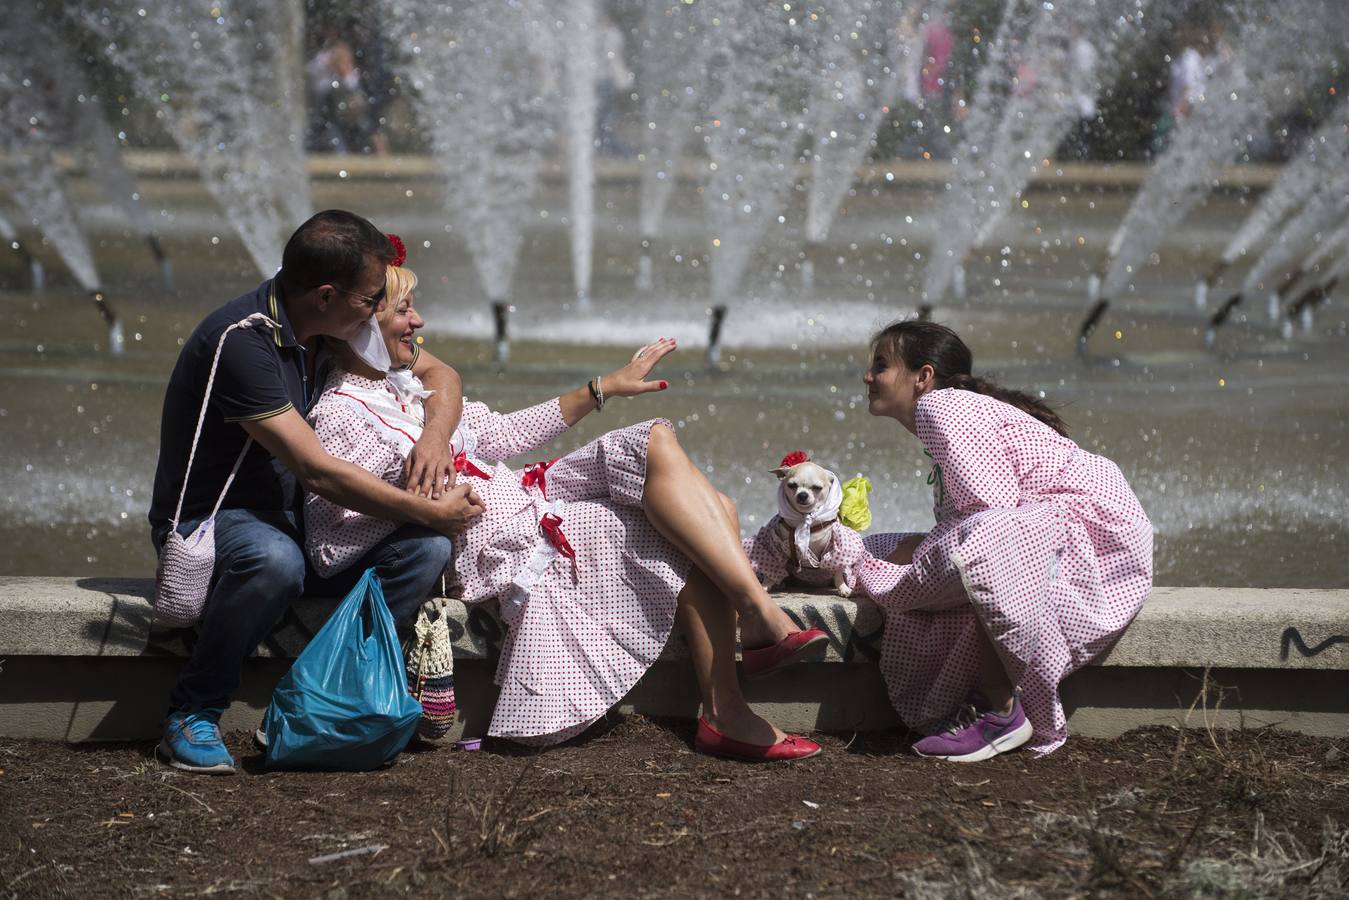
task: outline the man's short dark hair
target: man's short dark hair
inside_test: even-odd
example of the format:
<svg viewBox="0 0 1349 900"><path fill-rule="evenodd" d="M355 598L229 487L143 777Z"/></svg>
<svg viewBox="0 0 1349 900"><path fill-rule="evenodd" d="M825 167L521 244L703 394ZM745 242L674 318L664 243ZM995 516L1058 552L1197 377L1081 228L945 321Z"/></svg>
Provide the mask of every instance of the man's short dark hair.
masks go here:
<svg viewBox="0 0 1349 900"><path fill-rule="evenodd" d="M345 289L354 289L370 260L386 260L394 258L394 248L384 233L363 217L344 210L331 209L317 213L299 227L289 239L284 249L280 279L286 290L298 293L326 283Z"/></svg>

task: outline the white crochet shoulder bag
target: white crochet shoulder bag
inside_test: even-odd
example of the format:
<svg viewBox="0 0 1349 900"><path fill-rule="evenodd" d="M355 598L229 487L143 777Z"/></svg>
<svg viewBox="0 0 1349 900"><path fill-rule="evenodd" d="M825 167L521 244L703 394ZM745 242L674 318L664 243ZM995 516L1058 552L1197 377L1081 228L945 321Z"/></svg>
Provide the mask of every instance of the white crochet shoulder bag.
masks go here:
<svg viewBox="0 0 1349 900"><path fill-rule="evenodd" d="M225 340L233 330L264 323L274 329L280 325L262 313L254 313L226 328L219 340L206 385L180 494L170 530L160 550L156 572L156 589L152 603L156 620L171 627L188 627L199 621L203 615L215 561L214 519L252 442L251 436L246 441L209 516L186 539L178 533L178 529L189 476L204 422L208 403Z"/></svg>

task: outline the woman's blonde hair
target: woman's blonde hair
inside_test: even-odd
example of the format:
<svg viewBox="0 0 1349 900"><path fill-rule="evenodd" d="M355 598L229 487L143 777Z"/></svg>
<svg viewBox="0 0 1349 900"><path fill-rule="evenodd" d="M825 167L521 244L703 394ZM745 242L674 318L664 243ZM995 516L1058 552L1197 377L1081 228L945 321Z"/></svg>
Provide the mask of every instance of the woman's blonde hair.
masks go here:
<svg viewBox="0 0 1349 900"><path fill-rule="evenodd" d="M389 265L386 269L386 298L383 308L373 316L381 326L390 320L396 313L398 305L416 288L418 281L416 274L409 268ZM345 341L329 338L328 342L332 352L339 365L349 371L358 358Z"/></svg>

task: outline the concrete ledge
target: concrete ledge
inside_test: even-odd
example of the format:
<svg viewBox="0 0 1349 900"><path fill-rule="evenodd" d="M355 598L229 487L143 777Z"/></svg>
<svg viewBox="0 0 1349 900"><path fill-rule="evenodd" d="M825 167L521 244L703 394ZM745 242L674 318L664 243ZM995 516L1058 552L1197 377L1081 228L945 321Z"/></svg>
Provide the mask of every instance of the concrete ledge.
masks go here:
<svg viewBox="0 0 1349 900"><path fill-rule="evenodd" d="M1105 655L1065 682L1063 694L1073 732L1107 737L1143 724L1276 725L1313 734L1341 736L1349 731L1349 591L1158 588L1125 634ZM154 628L148 599L153 587L149 579L0 577L0 735L72 740L144 738L155 734L165 698L193 633ZM839 730L891 727L898 724L874 661L879 657L881 618L873 603L822 594L777 594L777 599L798 625L824 628L832 637L825 662L800 666L746 688L755 706L787 728ZM488 609L451 602L457 685L463 709L460 731L484 732L495 695L491 680L503 629ZM228 728L252 728L277 680L331 611L334 601L307 598L299 602L245 668L244 685L223 724ZM651 714L695 716L698 700L683 638L676 633L657 664L627 698L622 707Z"/></svg>

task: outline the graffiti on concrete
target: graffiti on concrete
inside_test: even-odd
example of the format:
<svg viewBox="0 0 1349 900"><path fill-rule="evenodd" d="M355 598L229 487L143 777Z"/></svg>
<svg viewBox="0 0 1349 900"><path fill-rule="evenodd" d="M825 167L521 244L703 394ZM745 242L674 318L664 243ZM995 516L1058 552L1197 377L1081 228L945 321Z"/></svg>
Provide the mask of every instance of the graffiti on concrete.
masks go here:
<svg viewBox="0 0 1349 900"><path fill-rule="evenodd" d="M835 603L823 608L810 604L805 606L803 615L798 615L795 610L784 610L800 629L818 628L826 632L834 648L845 662L867 661L874 662L880 658L880 641L883 629L879 627L869 632L859 631L849 613L854 608L852 604Z"/></svg>
<svg viewBox="0 0 1349 900"><path fill-rule="evenodd" d="M1286 662L1289 658L1291 648L1295 647L1301 656L1307 658L1314 657L1327 650L1334 645L1342 643L1349 644L1349 635L1333 635L1314 645L1309 647L1296 627L1287 627L1282 634L1280 659Z"/></svg>

